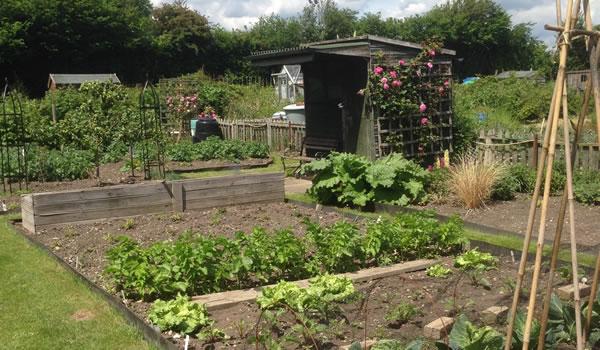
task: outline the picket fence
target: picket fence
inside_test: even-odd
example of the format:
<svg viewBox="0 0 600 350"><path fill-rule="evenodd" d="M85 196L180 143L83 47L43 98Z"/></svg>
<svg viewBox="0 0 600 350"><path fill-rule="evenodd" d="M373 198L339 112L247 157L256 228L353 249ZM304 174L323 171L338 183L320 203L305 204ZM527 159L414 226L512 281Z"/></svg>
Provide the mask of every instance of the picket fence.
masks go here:
<svg viewBox="0 0 600 350"><path fill-rule="evenodd" d="M264 119L252 120L218 120L220 128L225 139L237 139L245 141L254 141L267 144L271 150L280 152L285 150L300 151L305 134L305 124L298 124L285 121L275 121L269 118Z"/></svg>
<svg viewBox="0 0 600 350"><path fill-rule="evenodd" d="M494 130L481 130L476 145L476 150L477 156L487 164L496 161L500 161L509 164L524 164L535 168L540 160L542 151L542 143L541 138L536 134L529 135L531 136L523 140L523 135L518 135L502 130ZM579 143L576 158L575 167L579 169L590 170L600 170L600 144L596 143ZM559 161L564 161L564 142L557 142L556 159Z"/></svg>

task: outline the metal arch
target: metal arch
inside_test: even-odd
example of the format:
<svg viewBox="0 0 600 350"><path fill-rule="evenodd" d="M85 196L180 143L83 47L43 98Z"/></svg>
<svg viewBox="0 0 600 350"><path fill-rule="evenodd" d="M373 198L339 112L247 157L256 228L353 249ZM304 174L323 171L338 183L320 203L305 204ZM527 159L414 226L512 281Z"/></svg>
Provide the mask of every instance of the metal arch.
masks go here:
<svg viewBox="0 0 600 350"><path fill-rule="evenodd" d="M139 97L140 115L140 136L142 164L144 173L144 179L151 179L152 175L152 168L156 168L160 178L165 178L165 172L164 149L162 131L161 110L159 96L152 84L147 80L144 85ZM157 148L155 154L152 154L151 143Z"/></svg>
<svg viewBox="0 0 600 350"><path fill-rule="evenodd" d="M26 136L25 121L21 102L18 95L12 93L9 89L8 81L5 77L5 86L2 94L0 122L0 168L2 180L3 191L6 192L7 185L10 193L13 191L12 186L13 182L18 182L18 186L19 190L28 189L28 183L27 160L28 146L28 140ZM16 162L16 167L13 168L13 162Z"/></svg>

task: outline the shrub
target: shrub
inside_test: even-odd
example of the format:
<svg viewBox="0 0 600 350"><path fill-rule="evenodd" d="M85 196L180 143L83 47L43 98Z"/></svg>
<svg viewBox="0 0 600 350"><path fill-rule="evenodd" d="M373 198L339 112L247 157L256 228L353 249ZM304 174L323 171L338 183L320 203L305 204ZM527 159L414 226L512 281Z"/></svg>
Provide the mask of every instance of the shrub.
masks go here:
<svg viewBox="0 0 600 350"><path fill-rule="evenodd" d="M600 204L600 173L596 171L589 171L579 171L575 173L574 180L574 191L575 199L579 202L590 205L595 205Z"/></svg>
<svg viewBox="0 0 600 350"><path fill-rule="evenodd" d="M499 180L494 183L490 196L492 199L505 201L515 199L515 193L519 191L520 185L518 179L512 175L508 170Z"/></svg>
<svg viewBox="0 0 600 350"><path fill-rule="evenodd" d="M212 136L203 141L195 144L188 141L184 141L172 144L167 147L166 153L170 160L181 162L190 162L194 160L212 160L216 159L236 161L252 158L268 158L270 154L268 146L264 144L256 142L248 142L237 140L223 140L218 137Z"/></svg>
<svg viewBox="0 0 600 350"><path fill-rule="evenodd" d="M451 177L448 168L434 168L429 174L427 182L425 186L425 190L427 194L428 201L435 202L441 202L447 199L451 194L449 183Z"/></svg>
<svg viewBox="0 0 600 350"><path fill-rule="evenodd" d="M303 166L301 171L305 174L315 174L312 186L308 193L322 203L363 207L374 202L388 203L399 205L405 205L421 202L425 197L425 184L429 174L417 164L412 161L404 159L401 154L392 154L370 163L366 158L353 154L332 152L325 158L317 160Z"/></svg>
<svg viewBox="0 0 600 350"><path fill-rule="evenodd" d="M201 328L209 326L213 323L208 317L208 313L205 306L200 304L189 301L187 297L179 295L175 299L166 301L158 300L153 303L150 309L148 316L149 320L163 331L169 330L185 334L193 334L198 332Z"/></svg>
<svg viewBox="0 0 600 350"><path fill-rule="evenodd" d="M473 209L481 207L490 196L494 185L499 181L504 173L504 166L500 163L484 164L483 160L478 159L475 154L470 153L459 157L458 162L452 165L449 169L451 175L450 186L453 191L463 203L466 208Z"/></svg>
<svg viewBox="0 0 600 350"><path fill-rule="evenodd" d="M30 151L28 163L28 168L29 178L44 181L52 181L75 180L87 178L91 169L93 168L93 161L94 155L91 151L77 150L66 148L61 151L57 150L47 150L43 148L38 148Z"/></svg>
<svg viewBox="0 0 600 350"><path fill-rule="evenodd" d="M516 192L523 193L532 193L534 189L535 185L536 175L536 169L531 168L526 165L522 164L515 165L511 165L508 169L509 176L515 180L517 184Z"/></svg>

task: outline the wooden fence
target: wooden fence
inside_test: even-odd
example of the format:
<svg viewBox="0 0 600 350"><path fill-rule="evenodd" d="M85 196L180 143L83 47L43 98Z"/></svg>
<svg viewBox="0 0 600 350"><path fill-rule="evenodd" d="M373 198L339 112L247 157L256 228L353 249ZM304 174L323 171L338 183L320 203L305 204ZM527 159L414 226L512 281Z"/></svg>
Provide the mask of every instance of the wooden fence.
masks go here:
<svg viewBox="0 0 600 350"><path fill-rule="evenodd" d="M519 137L508 132L500 130L491 130L485 131L481 130L476 146L476 152L479 158L488 163L495 161L500 161L509 164L524 164L535 168L541 156L542 150L542 139L536 134L530 135L530 138L524 139L519 134ZM574 166L579 169L590 170L600 170L600 144L596 143L578 143L577 158ZM557 142L556 160L564 161L564 142Z"/></svg>
<svg viewBox="0 0 600 350"><path fill-rule="evenodd" d="M168 181L143 184L114 186L57 192L42 193L23 195L21 201L23 227L32 232L51 225L164 212L193 210L241 204L284 201L284 173L260 174L239 175L190 180Z"/></svg>
<svg viewBox="0 0 600 350"><path fill-rule="evenodd" d="M255 141L267 144L272 151L283 151L287 149L300 151L305 133L305 124L295 124L290 122L280 121L274 121L269 118L260 120L219 120L219 124L224 137L227 139L237 139L245 141Z"/></svg>

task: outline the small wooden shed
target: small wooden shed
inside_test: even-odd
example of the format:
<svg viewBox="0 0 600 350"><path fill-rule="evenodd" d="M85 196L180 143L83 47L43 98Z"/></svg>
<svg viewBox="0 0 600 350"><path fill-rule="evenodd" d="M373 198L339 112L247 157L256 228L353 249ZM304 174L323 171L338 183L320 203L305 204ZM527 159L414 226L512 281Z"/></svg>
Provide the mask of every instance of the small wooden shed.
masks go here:
<svg viewBox="0 0 600 350"><path fill-rule="evenodd" d="M417 129L424 128L419 122L421 116L417 114L402 116L382 116L369 98L356 93L367 86L369 73L373 69L374 61L396 64L400 60L409 60L421 53L423 49L421 45L404 41L369 35L305 44L293 48L252 53L250 60L257 66L265 67L287 65L300 65L304 76L304 99L306 119L306 137L314 138L333 139L337 141L337 150L363 155L370 159L384 156L392 152L401 152L408 158L417 156L432 158L447 150L451 151L452 143L452 130L451 91L446 98L437 101L436 112L427 128L427 133L431 133L431 142L425 150L419 145ZM444 49L433 60L434 68L424 74L422 79L432 76L445 77L448 81L452 80L452 61L455 51ZM390 143L391 136L402 139L401 145Z"/></svg>
<svg viewBox="0 0 600 350"><path fill-rule="evenodd" d="M578 70L574 71L567 71L567 87L573 89L580 91L584 91L586 83L591 75L590 70Z"/></svg>

